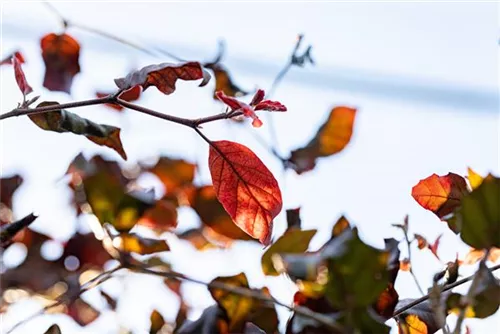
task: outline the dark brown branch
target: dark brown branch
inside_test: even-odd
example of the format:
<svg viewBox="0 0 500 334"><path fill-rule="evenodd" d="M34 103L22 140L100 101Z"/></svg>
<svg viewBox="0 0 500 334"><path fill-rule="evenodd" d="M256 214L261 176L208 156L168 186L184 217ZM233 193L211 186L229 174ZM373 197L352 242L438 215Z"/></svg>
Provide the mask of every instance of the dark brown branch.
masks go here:
<svg viewBox="0 0 500 334"><path fill-rule="evenodd" d="M17 221L5 225L0 227L0 249L6 246L11 243L12 238L19 232L23 229L27 227L31 224L36 220L38 216L32 213L27 216Z"/></svg>
<svg viewBox="0 0 500 334"><path fill-rule="evenodd" d="M419 298L395 311L391 318L395 318L403 313L429 299L430 295L428 294L424 296L420 298ZM443 287L442 292L444 292L452 289L463 284L473 280L475 274L472 275L461 280L459 280L451 284L449 284ZM500 269L500 265L497 265L489 268L490 272L493 272L499 269Z"/></svg>

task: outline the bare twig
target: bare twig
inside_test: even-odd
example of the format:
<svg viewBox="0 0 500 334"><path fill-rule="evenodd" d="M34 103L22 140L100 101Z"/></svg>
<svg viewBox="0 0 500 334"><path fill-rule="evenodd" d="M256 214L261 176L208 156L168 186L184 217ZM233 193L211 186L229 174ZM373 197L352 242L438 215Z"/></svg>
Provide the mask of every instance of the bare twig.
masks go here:
<svg viewBox="0 0 500 334"><path fill-rule="evenodd" d="M412 260L411 255L411 242L409 239L408 233L407 229L401 229L403 230L406 243L408 251L408 259L410 263L410 267L409 271L412 276L415 283L421 295L425 295L425 294L420 284L419 283L417 278L413 270Z"/></svg>
<svg viewBox="0 0 500 334"><path fill-rule="evenodd" d="M314 312L307 308L300 306L290 306L278 301L272 297L251 289L227 284L218 281L214 281L207 283L170 270L163 272L153 270L140 266L134 266L129 269L134 269L142 273L168 278L173 278L192 282L198 284L204 285L210 288L215 288L227 291L239 295L259 300L267 303L263 304L268 307L274 307L275 304L286 308L291 311L316 321L336 331L342 331L342 327L331 319L329 316Z"/></svg>
<svg viewBox="0 0 500 334"><path fill-rule="evenodd" d="M395 311L391 318L395 318L403 313L429 299L430 295L428 294L424 296L420 298L419 298ZM444 292L452 289L463 284L473 280L473 279L475 275L474 273L473 275L444 286L442 292ZM490 272L493 272L499 269L500 269L500 264L492 267L488 268Z"/></svg>

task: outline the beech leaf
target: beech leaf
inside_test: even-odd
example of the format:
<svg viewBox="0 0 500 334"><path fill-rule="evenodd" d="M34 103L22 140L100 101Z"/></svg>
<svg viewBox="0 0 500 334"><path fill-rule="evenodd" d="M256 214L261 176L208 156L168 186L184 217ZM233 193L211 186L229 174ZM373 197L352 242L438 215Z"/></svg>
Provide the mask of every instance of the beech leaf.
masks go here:
<svg viewBox="0 0 500 334"><path fill-rule="evenodd" d="M282 208L282 199L278 183L270 171L256 155L246 146L230 141L214 141L210 147L209 158L209 166L215 191L218 199L238 227L265 245L269 245L271 238L274 218L278 215Z"/></svg>
<svg viewBox="0 0 500 334"><path fill-rule="evenodd" d="M419 183L412 188L412 197L424 208L436 214L440 219L454 212L455 209L460 206L461 198L468 193L467 185L464 178L462 176L452 173L448 173L446 176L439 176L434 174L425 179L419 181Z"/></svg>
<svg viewBox="0 0 500 334"><path fill-rule="evenodd" d="M352 136L355 118L357 109L344 106L339 106L332 109L327 120L319 129L315 136L305 147L297 149L291 152L291 156L288 160L289 166L295 170L299 174L312 170L316 164L316 160L321 157L327 157L340 152L345 148L350 141Z"/></svg>
<svg viewBox="0 0 500 334"><path fill-rule="evenodd" d="M52 33L43 37L41 41L42 57L44 61L46 69L43 84L44 87L52 91L60 91L70 93L73 79L76 74L80 72L79 58L80 50L80 45L74 38L67 34L63 34L59 35Z"/></svg>
<svg viewBox="0 0 500 334"><path fill-rule="evenodd" d="M201 64L197 62L188 62L180 64L164 63L154 65L150 65L136 71L131 72L125 78L119 78L114 80L117 87L121 89L126 90L138 85L141 85L144 91L150 86L154 86L165 95L168 95L174 92L176 88L175 86L178 79L188 81L203 79L199 86L204 86L210 81L210 74L205 70L203 68Z"/></svg>
<svg viewBox="0 0 500 334"><path fill-rule="evenodd" d="M27 115L37 126L44 130L62 133L68 132L84 136L89 140L101 146L106 146L111 148L117 152L125 161L127 157L122 145L120 135L120 129L116 127L108 125L98 124L65 110L58 110L39 114ZM58 102L47 101L39 104L38 107L58 105Z"/></svg>

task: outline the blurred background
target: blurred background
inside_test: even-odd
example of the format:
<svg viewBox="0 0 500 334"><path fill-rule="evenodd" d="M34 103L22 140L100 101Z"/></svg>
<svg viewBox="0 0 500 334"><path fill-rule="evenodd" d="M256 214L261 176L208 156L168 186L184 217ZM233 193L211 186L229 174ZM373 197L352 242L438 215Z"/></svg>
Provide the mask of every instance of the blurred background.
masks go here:
<svg viewBox="0 0 500 334"><path fill-rule="evenodd" d="M443 233L439 254L444 264L469 251L434 214L421 208L411 196L411 187L432 173L465 175L469 166L482 175L500 172L499 164L498 33L498 3L465 3L240 3L200 2L196 3L52 2L53 6L70 21L84 24L150 48L166 50L185 59L209 61L216 55L219 39L226 42L225 63L236 83L245 90L268 89L290 55L298 34L305 35L304 44L311 44L316 66L291 69L272 97L288 106L288 113L274 115L278 149L283 156L308 142L336 104L358 107L353 139L341 154L321 160L313 171L299 176L292 171L282 172L280 164L255 138L255 134L270 142L269 123L258 129L228 122L209 123L203 131L212 140L227 139L247 144L275 174L283 191L284 209L301 207L303 227L319 229L309 249L316 250L328 239L332 225L342 213L359 228L364 241L382 248L384 237L403 238L391 224L398 223L409 213L411 233L419 233L432 240ZM80 151L88 158L98 153L123 163L119 156L111 150L94 145L82 137L41 131L24 116L1 121L0 159L2 178L18 173L25 179L14 197L14 214L17 219L35 210L41 216L31 227L64 243L77 229L89 231L85 218L77 219L68 202L70 192L62 178L70 162ZM40 52L39 38L50 32L61 33L61 22L44 4L3 1L1 57L19 48L27 58L23 67L30 84L43 99L64 102L93 98L96 91L114 91L113 79L124 76L132 69L172 59L149 56L125 45L76 28L67 30L81 45L81 73L75 77L71 94L48 92L42 85L44 67ZM125 166L161 155L182 158L199 165L195 182L209 184L208 146L189 129L130 111L119 114L101 105L72 110L95 121L121 127L123 144L129 158ZM148 332L150 311L156 307L167 320L174 320L179 303L173 293L163 287L160 279L131 274L106 282L103 287L113 296L120 296L117 315L103 310L100 318L83 328L61 314L39 317L18 328L14 333L36 333L56 321L66 333L116 333L121 325L137 333ZM198 252L190 245L172 237L170 253L164 256L177 271L207 281L217 276L246 272L252 287L268 286L279 301L290 303L296 288L283 277L265 278L260 267L261 246L237 241L230 249ZM214 81L199 89L193 83L179 82L176 94L165 96L150 88L138 103L166 113L193 118L221 113L223 106L212 99ZM187 283L182 286L186 301L191 307L189 319L196 319L213 301L205 287ZM433 274L444 267L430 252L417 252L413 258L413 267L422 286L430 286ZM1 67L1 113L12 110L22 98L15 84L12 68ZM2 314L2 331L40 309L36 300L23 299ZM420 296L409 273L400 273L396 286L401 298ZM20 245L3 254L3 271L22 263L27 249ZM484 321L466 320L474 333L485 333L500 325L499 313ZM191 209L180 208L178 229L187 229L200 223ZM89 291L83 298L99 310L105 304L97 292ZM275 220L274 239L283 233L287 223L283 213ZM139 181L144 187L160 188L157 178L147 175ZM45 255L54 257L62 249L55 242L45 248ZM277 307L283 329L289 312Z"/></svg>

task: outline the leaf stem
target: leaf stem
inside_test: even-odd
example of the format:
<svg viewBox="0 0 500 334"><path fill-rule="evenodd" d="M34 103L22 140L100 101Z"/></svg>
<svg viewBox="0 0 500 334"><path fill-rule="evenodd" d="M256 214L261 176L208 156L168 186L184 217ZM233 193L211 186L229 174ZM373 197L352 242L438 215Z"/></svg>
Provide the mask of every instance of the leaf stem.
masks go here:
<svg viewBox="0 0 500 334"><path fill-rule="evenodd" d="M398 316L412 308L428 300L430 296L430 294L429 294L417 299L410 303L402 307L394 312L391 318L394 318ZM447 285L443 287L442 292L444 292L452 289L463 284L473 280L475 274L472 275L463 279ZM500 269L500 264L492 267L488 268L490 272L493 272L499 269Z"/></svg>
<svg viewBox="0 0 500 334"><path fill-rule="evenodd" d="M403 230L406 243L408 251L408 260L410 264L410 268L409 271L421 295L425 295L425 294L414 272L412 267L411 248L411 242L409 239L408 233L407 229L401 229Z"/></svg>

